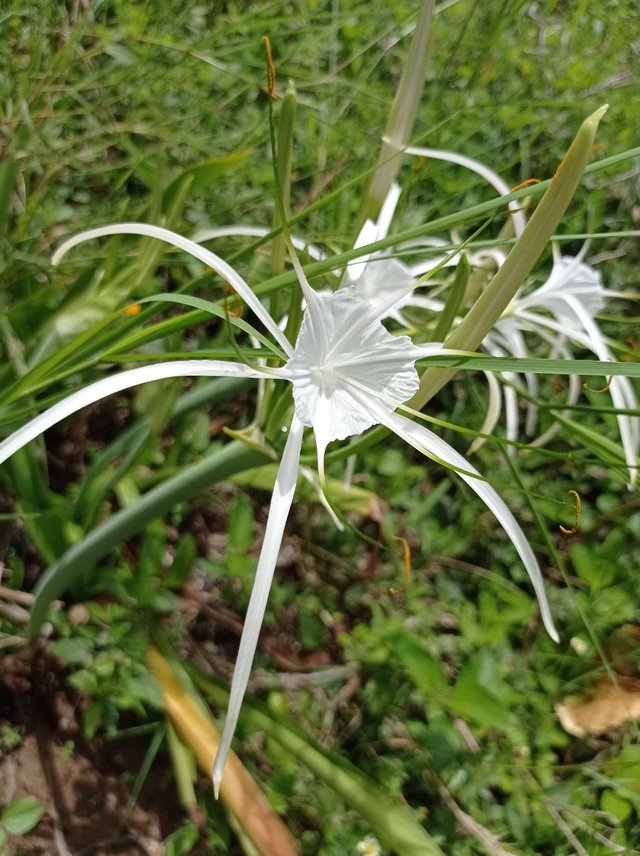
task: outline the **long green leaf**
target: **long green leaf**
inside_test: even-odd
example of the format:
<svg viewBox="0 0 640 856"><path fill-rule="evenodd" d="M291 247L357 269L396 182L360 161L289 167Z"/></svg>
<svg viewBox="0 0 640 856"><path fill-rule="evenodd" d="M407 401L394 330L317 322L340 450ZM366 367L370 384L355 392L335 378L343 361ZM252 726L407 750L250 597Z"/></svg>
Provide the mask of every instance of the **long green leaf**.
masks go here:
<svg viewBox="0 0 640 856"><path fill-rule="evenodd" d="M454 367L456 371L465 370L530 373L556 375L562 374L605 377L614 376L640 377L640 362L620 362L592 360L568 360L541 358L518 358L496 357L471 352L458 355L437 355L424 358L420 361L430 367Z"/></svg>
<svg viewBox="0 0 640 856"><path fill-rule="evenodd" d="M273 353L281 359L285 358L284 354L271 341L243 319L229 313L219 304L194 296L178 293L158 293L137 301L138 303L161 302L168 302L187 306L204 311L230 323L253 337L260 342Z"/></svg>
<svg viewBox="0 0 640 856"><path fill-rule="evenodd" d="M210 454L201 461L180 472L146 493L135 503L122 509L72 547L54 564L48 568L37 584L28 630L28 635L31 640L35 638L46 617L51 602L60 596L85 572L90 569L113 548L126 539L138 533L151 520L167 513L175 504L190 499L216 481L224 480L237 473L264 462L264 456L238 442L233 442Z"/></svg>

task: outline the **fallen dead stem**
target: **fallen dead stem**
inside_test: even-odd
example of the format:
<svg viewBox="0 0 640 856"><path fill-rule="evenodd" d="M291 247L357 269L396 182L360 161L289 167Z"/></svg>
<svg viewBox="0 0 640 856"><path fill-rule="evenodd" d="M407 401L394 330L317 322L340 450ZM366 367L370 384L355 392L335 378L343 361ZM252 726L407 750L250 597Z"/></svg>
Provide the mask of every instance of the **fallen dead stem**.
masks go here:
<svg viewBox="0 0 640 856"><path fill-rule="evenodd" d="M501 844L499 838L492 833L459 806L442 780L434 772L428 772L427 776L434 784L440 797L455 817L462 832L475 838L491 856L514 856L513 852L505 849Z"/></svg>

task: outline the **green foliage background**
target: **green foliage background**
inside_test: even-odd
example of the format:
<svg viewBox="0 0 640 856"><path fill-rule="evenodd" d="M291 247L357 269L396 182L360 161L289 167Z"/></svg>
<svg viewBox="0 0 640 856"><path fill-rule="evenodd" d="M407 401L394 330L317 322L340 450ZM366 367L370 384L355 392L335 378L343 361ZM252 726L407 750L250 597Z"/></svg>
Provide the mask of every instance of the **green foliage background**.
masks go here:
<svg viewBox="0 0 640 856"><path fill-rule="evenodd" d="M538 631L524 574L490 516L458 481L391 442L364 452L358 465L361 511L374 495L385 498L380 525L362 524L384 547L379 553L349 533L337 533L309 492L296 506L288 528L287 555L270 599L255 691L273 712L291 714L316 744L349 760L394 796L400 794L447 854L486 853L474 835L462 835L441 788L515 854L630 853L640 839L640 756L634 722L600 739L573 739L562 730L552 708L561 697L586 691L611 670L638 677L636 648L619 660L613 630L639 621L640 501L627 491L619 454L600 440L616 428L602 395L586 390L575 418L546 450L522 451L508 464L500 440L485 444L477 460L524 526L551 582L551 604L563 638L558 648ZM214 278L147 241L90 244L55 271L48 262L53 248L68 233L117 220L148 220L184 232L241 222L270 226L274 212L261 35L271 38L281 88L290 77L299 91L291 203L305 237L337 251L352 247L362 195L401 72L415 11L412 3L165 2L8 2L0 13L0 274L0 419L6 434L33 412L141 350L215 352L228 346L225 327L153 306L130 318L120 311L127 303L170 287L221 297ZM415 143L463 152L490 165L511 183L550 177L583 118L605 101L611 105L598 140L605 155L637 146L639 13L633 0L605 3L460 2L440 4ZM48 650L69 667L69 686L88 697L84 732L117 737L127 710L153 729L163 729L157 692L143 662L151 626L160 621L180 649L227 679L238 638L220 622L245 613L268 498L258 483L222 484L176 503L169 513L86 567L67 600L87 606L80 624L64 609L53 616L56 637ZM106 519L225 445L222 423L237 427L250 419L253 392L246 384L165 382L118 399L53 433L47 466L38 443L2 468L6 584L31 589L40 573ZM352 853L371 828L332 788L318 781L298 759L244 725L236 745L308 854ZM610 233L591 244L608 286L631 291L637 282L638 243L623 234L638 225L637 161L585 178L561 234ZM492 197L492 192L467 173L444 163L405 165L397 228L412 227ZM431 415L474 429L482 423L486 395L478 378L465 372L430 405ZM283 664L344 666L340 679L287 692L276 674ZM269 253L230 238L221 248L254 284L269 276ZM208 814L207 841L218 852L238 852L221 808L210 801L205 782L198 795ZM601 322L632 360L635 304L619 302ZM412 575L405 592L393 595L403 576L397 534L412 547ZM583 506L578 534L568 540L557 531L574 517L570 489L580 492ZM190 584L214 594L195 618L184 606ZM446 430L445 438L464 449L465 438Z"/></svg>

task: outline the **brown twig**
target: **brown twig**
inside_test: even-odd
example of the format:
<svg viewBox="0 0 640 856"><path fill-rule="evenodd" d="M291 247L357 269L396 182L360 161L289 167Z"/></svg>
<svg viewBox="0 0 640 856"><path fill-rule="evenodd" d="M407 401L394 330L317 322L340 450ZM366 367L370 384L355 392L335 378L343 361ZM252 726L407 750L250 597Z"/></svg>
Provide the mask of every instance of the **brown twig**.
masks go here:
<svg viewBox="0 0 640 856"><path fill-rule="evenodd" d="M434 772L428 772L428 776L436 787L438 794L457 820L460 828L464 833L473 837L480 843L490 856L515 856L512 852L505 849L501 844L499 838L492 833L459 806L442 780Z"/></svg>

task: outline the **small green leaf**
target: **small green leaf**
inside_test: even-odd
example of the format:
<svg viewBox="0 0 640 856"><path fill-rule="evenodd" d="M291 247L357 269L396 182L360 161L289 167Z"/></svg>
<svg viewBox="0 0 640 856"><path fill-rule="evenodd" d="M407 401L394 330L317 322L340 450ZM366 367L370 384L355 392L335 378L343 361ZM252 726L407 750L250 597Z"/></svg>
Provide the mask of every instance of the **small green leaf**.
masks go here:
<svg viewBox="0 0 640 856"><path fill-rule="evenodd" d="M579 541L571 546L570 553L572 564L578 576L595 592L611 584L614 576L610 563L604 561L593 546Z"/></svg>
<svg viewBox="0 0 640 856"><path fill-rule="evenodd" d="M245 553L251 548L254 538L254 528L255 522L253 509L251 504L246 496L240 495L232 503L229 516L229 549L234 552Z"/></svg>
<svg viewBox="0 0 640 856"><path fill-rule="evenodd" d="M66 663L72 665L83 666L87 666L92 662L94 645L91 640L79 638L73 638L71 639L61 639L54 641L51 645L51 652Z"/></svg>
<svg viewBox="0 0 640 856"><path fill-rule="evenodd" d="M612 790L606 790L602 793L600 802L602 810L610 814L619 822L623 822L628 818L632 811L632 806L627 800L621 797Z"/></svg>
<svg viewBox="0 0 640 856"><path fill-rule="evenodd" d="M29 796L14 801L5 808L2 817L2 824L6 832L12 835L21 835L25 834L31 830L38 824L44 813L44 808L38 800L34 797Z"/></svg>
<svg viewBox="0 0 640 856"><path fill-rule="evenodd" d="M200 834L197 827L190 823L185 822L182 827L176 830L167 837L163 843L165 856L187 856L192 853L195 846L198 841Z"/></svg>
<svg viewBox="0 0 640 856"><path fill-rule="evenodd" d="M421 690L427 699L432 699L446 693L449 689L449 683L438 659L432 655L418 642L413 639L408 633L399 632L389 640L394 653L399 659L402 666L406 669L417 688Z"/></svg>
<svg viewBox="0 0 640 856"><path fill-rule="evenodd" d="M163 581L164 587L177 589L180 588L186 583L197 555L197 548L195 539L190 533L186 533L180 539L177 544L173 561L165 575Z"/></svg>
<svg viewBox="0 0 640 856"><path fill-rule="evenodd" d="M622 789L627 789L632 793L640 793L640 745L632 744L623 748L617 757L613 758L608 764L608 774L617 781Z"/></svg>
<svg viewBox="0 0 640 856"><path fill-rule="evenodd" d="M485 727L505 731L505 727L510 726L510 713L508 705L496 694L500 690L492 685L498 681L491 660L481 654L477 654L470 659L461 672L452 691L447 699L448 706L462 717Z"/></svg>

